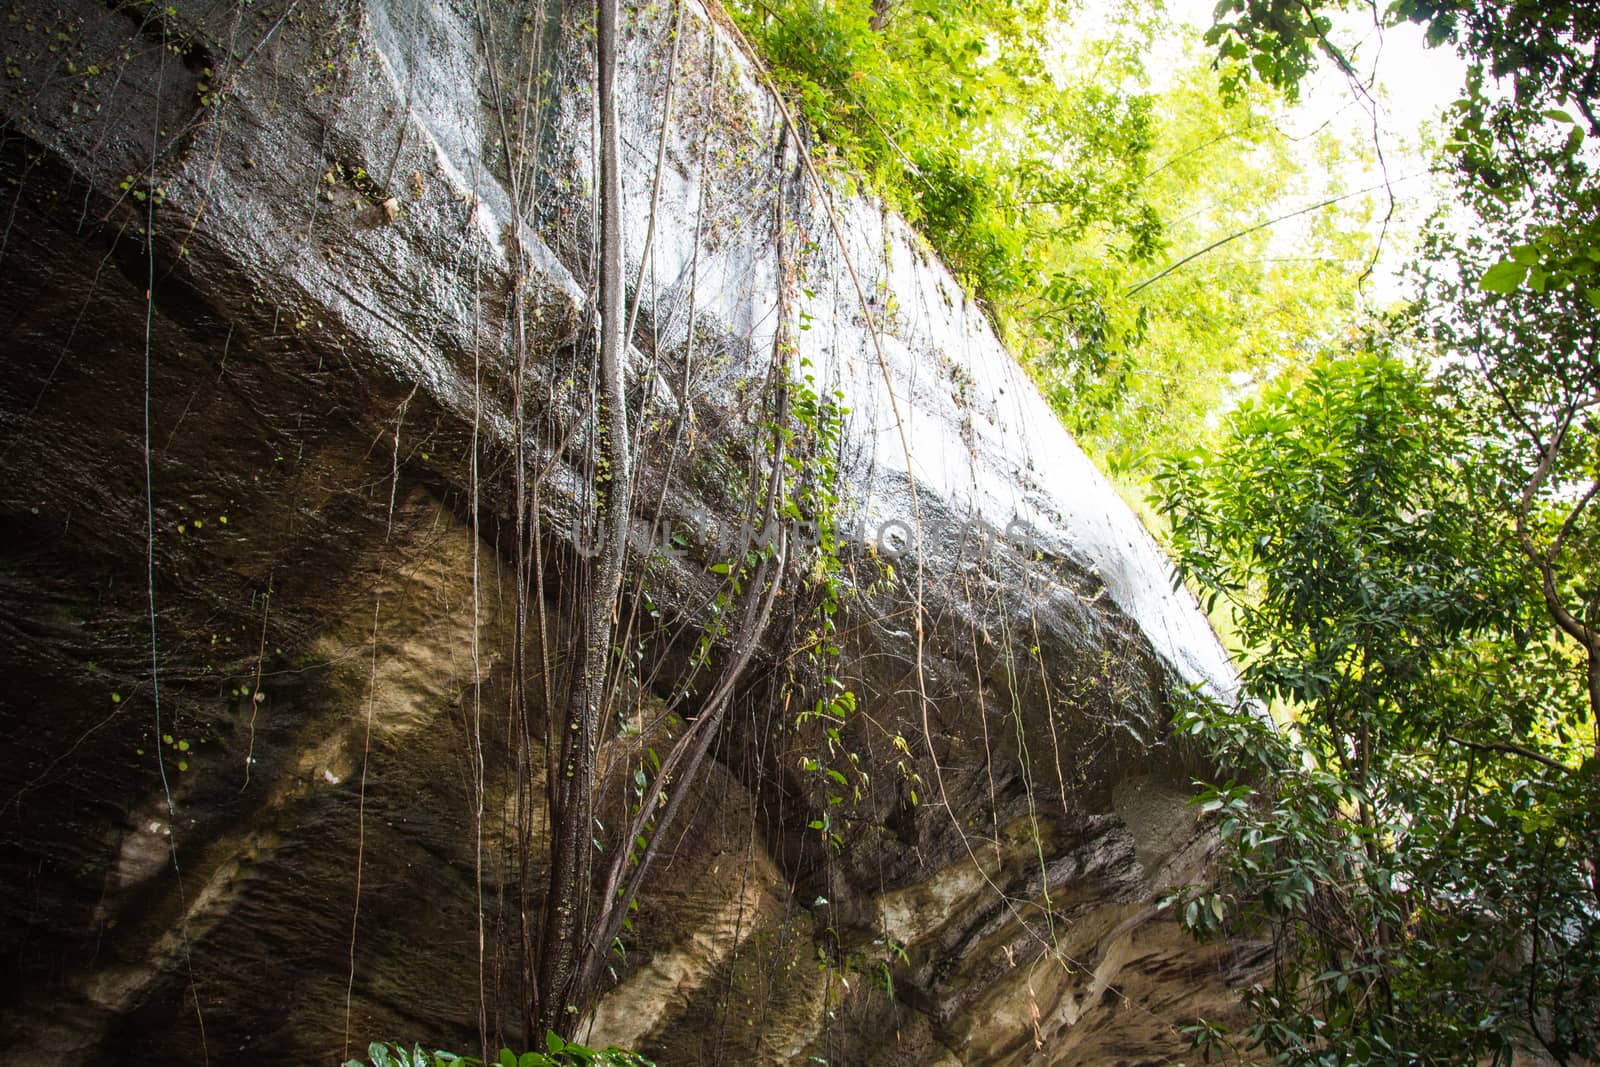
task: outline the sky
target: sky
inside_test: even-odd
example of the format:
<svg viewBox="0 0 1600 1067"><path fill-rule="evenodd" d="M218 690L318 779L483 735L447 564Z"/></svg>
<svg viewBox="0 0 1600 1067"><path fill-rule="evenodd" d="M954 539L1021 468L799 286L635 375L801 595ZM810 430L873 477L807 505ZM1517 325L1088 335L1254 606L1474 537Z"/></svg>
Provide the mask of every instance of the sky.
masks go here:
<svg viewBox="0 0 1600 1067"><path fill-rule="evenodd" d="M1299 103L1285 106L1279 125L1288 132L1301 135L1328 122L1348 142L1378 147L1386 166L1350 157L1338 174L1319 172L1320 165L1307 158L1311 189L1301 202L1283 204L1283 213L1326 196L1330 188L1357 189L1387 184L1397 202L1365 297L1375 306L1383 307L1406 295L1403 268L1411 250L1411 238L1440 201L1441 190L1427 173L1428 156L1422 151L1430 136L1437 138L1436 119L1459 95L1465 79L1465 66L1451 48L1426 48L1422 29L1409 23L1377 30L1369 10L1337 14L1332 36L1372 86L1364 92L1325 62L1302 85ZM1199 34L1211 24L1214 0L1166 0L1170 16ZM1276 227L1274 243L1292 247L1297 241L1295 221ZM1172 49L1173 69L1181 46L1171 39L1163 47ZM1377 192L1378 220L1384 215L1386 195ZM1114 0L1090 0L1091 8ZM1162 70L1159 55L1151 70Z"/></svg>
<svg viewBox="0 0 1600 1067"><path fill-rule="evenodd" d="M1409 23L1376 31L1369 12L1336 12L1333 39L1342 45L1363 73L1374 77L1381 129L1389 135L1410 136L1458 96L1464 79L1464 65L1450 48L1426 48L1421 28ZM1340 73L1320 68L1304 88L1299 109L1312 124L1357 102L1355 92ZM1165 0L1171 18L1201 33L1212 23L1213 0ZM1090 8L1101 6L1108 0L1091 0ZM1361 117L1370 129L1370 113Z"/></svg>

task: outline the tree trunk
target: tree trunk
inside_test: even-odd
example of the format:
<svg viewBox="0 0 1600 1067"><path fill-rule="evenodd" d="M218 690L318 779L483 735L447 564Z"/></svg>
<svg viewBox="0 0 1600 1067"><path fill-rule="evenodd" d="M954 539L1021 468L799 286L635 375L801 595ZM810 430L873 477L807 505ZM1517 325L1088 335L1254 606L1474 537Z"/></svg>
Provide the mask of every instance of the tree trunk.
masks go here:
<svg viewBox="0 0 1600 1067"><path fill-rule="evenodd" d="M1590 707L1590 716L1595 732L1593 754L1596 761L1600 763L1600 645L1591 643L1586 646L1588 696Z"/></svg>
<svg viewBox="0 0 1600 1067"><path fill-rule="evenodd" d="M578 966L589 918L592 873L596 747L602 710L607 705L612 622L620 590L631 506L632 475L624 390L624 286L622 261L620 156L616 91L617 0L597 0L597 102L600 144L599 399L597 414L601 456L595 476L599 531L598 551L582 593L574 673L558 738L548 738L546 743L562 747L558 781L552 786L551 876L540 947L539 1028L570 1037L582 1015L582 990L577 988Z"/></svg>

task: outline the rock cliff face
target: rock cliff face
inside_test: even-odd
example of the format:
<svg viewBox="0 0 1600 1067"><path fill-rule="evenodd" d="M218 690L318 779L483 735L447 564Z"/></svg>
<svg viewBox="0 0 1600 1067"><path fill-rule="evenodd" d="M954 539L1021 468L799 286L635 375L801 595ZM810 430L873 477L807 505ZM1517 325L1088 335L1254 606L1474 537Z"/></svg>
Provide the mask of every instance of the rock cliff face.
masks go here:
<svg viewBox="0 0 1600 1067"><path fill-rule="evenodd" d="M0 23L7 69L0 86L0 301L8 327L0 341L0 735L8 771L0 799L0 1015L6 1057L28 1062L322 1062L381 1037L476 1050L481 1031L522 1044L520 916L536 909L540 870L516 863L521 779L507 729L517 438L551 566L582 557L590 427L592 73L584 11L470 0L22 1ZM743 513L737 484L765 432L751 398L778 370L849 409L834 452L845 515L838 676L859 706L832 741L797 720L796 646L774 635L761 646L669 852L654 870L587 1034L680 1063L1157 1063L1182 1049L1177 1026L1225 1011L1228 987L1255 963L1246 949L1197 949L1154 904L1163 888L1202 876L1206 849L1185 799L1189 772L1165 730L1176 692L1231 690L1227 658L1143 530L1066 435L972 304L908 228L864 199L810 185L776 106L717 14L691 1L628 8L622 55L629 275L641 278L630 387L644 440L636 517L674 534L631 554L626 610L662 612L677 635L641 648L634 707L660 706L649 672L695 644ZM827 750L849 774L843 801L806 763Z"/></svg>

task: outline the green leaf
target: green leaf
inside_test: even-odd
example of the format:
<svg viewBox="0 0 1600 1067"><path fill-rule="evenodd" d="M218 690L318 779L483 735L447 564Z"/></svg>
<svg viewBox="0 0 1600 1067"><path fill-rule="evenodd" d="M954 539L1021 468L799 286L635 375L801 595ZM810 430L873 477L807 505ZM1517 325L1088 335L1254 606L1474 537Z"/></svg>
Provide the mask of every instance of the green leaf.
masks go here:
<svg viewBox="0 0 1600 1067"><path fill-rule="evenodd" d="M1480 287L1485 291L1501 293L1511 293L1519 287L1530 271L1527 265L1508 260L1504 260L1491 267L1484 275L1480 282Z"/></svg>

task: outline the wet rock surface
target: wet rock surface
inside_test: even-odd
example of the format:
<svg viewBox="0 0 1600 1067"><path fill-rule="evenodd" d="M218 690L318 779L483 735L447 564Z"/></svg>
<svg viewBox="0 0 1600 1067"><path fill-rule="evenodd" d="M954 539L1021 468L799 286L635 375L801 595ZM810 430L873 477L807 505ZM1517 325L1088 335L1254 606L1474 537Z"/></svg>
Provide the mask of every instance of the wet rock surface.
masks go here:
<svg viewBox="0 0 1600 1067"><path fill-rule="evenodd" d="M582 549L592 246L592 88L581 11L448 1L64 3L12 6L0 26L9 70L0 85L0 307L0 741L9 773L0 798L0 1026L8 1056L35 1063L315 1061L391 1036L475 1050L481 1029L523 1045L518 915L535 908L541 871L511 862L517 798L527 793L506 729L517 427L553 560ZM640 422L684 430L689 460L669 470L645 455L638 514L682 533L681 552L635 552L629 587L694 633L740 519L735 476L763 433L750 399L775 363L848 407L837 457L846 509L840 679L861 708L836 740L853 757L846 803L802 769L823 743L784 700L794 651L775 629L741 691L668 855L654 872L589 1033L676 1063L1157 1063L1183 1048L1175 1027L1225 1010L1229 987L1256 962L1247 946L1195 947L1154 904L1165 887L1203 877L1207 847L1185 798L1190 771L1165 730L1178 691L1231 689L1227 658L1146 534L1060 427L977 310L905 225L864 200L810 186L777 109L718 16L685 2L677 60L670 60L670 6L629 8L622 56L629 276L644 262L630 381ZM827 812L844 827L834 845L811 825ZM664 151L659 143L669 67L674 101Z"/></svg>

